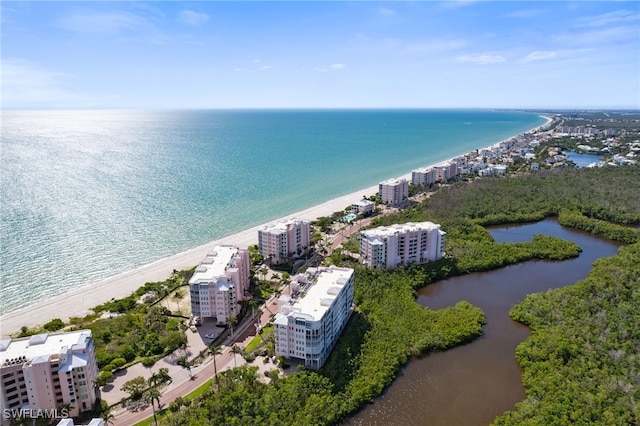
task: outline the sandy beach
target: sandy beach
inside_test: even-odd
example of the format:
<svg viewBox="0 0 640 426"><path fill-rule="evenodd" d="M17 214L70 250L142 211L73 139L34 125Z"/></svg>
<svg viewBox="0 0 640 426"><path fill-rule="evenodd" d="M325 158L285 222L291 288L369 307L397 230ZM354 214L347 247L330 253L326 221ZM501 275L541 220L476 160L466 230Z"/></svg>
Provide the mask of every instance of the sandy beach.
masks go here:
<svg viewBox="0 0 640 426"><path fill-rule="evenodd" d="M167 257L135 269L98 281L76 290L53 297L48 300L35 303L25 308L4 314L0 318L0 336L7 336L16 332L23 326L31 327L44 324L56 317L66 321L71 317L83 316L92 312L91 308L103 303L113 298L121 298L129 295L147 282L161 281L169 277L173 270L187 269L198 265L212 247L219 244L228 244L245 248L258 242L258 229L265 225L262 224L175 255ZM330 215L334 212L342 210L354 202L361 200L363 195L370 196L378 192L378 184L334 199L286 216L281 219L296 217L311 220ZM398 177L411 181L411 172ZM499 145L502 141L485 148L490 149ZM539 126L529 131L538 130L543 126ZM432 167L443 162L424 166ZM551 117L544 116L548 123Z"/></svg>
<svg viewBox="0 0 640 426"><path fill-rule="evenodd" d="M83 316L92 312L91 308L103 303L113 298L121 298L129 295L147 282L161 281L169 277L174 269L187 269L198 265L212 247L219 244L229 244L245 248L258 242L258 230L262 224L175 255L167 257L146 265L94 283L81 288L6 314L0 317L0 335L7 336L20 330L22 326L30 327L43 324L55 318L59 318L66 322L70 317ZM318 205L284 217L283 219L295 217L311 220L342 210L365 195L369 196L379 192L376 185L359 191L333 199Z"/></svg>

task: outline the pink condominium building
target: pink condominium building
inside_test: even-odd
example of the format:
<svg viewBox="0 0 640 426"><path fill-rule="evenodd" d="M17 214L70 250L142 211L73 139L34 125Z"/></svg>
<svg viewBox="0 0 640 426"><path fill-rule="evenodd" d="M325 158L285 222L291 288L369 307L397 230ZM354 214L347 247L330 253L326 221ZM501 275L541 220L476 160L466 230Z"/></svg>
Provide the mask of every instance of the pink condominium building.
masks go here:
<svg viewBox="0 0 640 426"><path fill-rule="evenodd" d="M409 185L407 179L389 179L379 183L379 195L382 202L389 205L399 205L408 199L409 190Z"/></svg>
<svg viewBox="0 0 640 426"><path fill-rule="evenodd" d="M444 254L445 233L440 229L440 225L429 222L397 224L389 226L384 226L360 232L360 250L361 262L369 268L379 268L392 269L400 265L419 264L440 259Z"/></svg>
<svg viewBox="0 0 640 426"><path fill-rule="evenodd" d="M65 333L39 334L28 337L13 339L8 338L0 340L0 368L1 386L0 413L16 413L20 410L35 412L46 411L51 412L60 411L65 407L64 413L75 417L81 412L91 410L96 402L96 394L94 386L98 371L92 334L89 329Z"/></svg>
<svg viewBox="0 0 640 426"><path fill-rule="evenodd" d="M285 221L267 225L258 230L259 251L263 258L270 259L273 264L279 264L284 262L287 258L308 248L310 243L310 222L307 220L294 218Z"/></svg>
<svg viewBox="0 0 640 426"><path fill-rule="evenodd" d="M245 293L249 287L249 255L248 250L226 245L217 245L209 252L196 269L189 282L190 290L192 315L201 318L216 318L218 324L226 324L228 318L235 318L240 312L240 306L239 302L247 298Z"/></svg>

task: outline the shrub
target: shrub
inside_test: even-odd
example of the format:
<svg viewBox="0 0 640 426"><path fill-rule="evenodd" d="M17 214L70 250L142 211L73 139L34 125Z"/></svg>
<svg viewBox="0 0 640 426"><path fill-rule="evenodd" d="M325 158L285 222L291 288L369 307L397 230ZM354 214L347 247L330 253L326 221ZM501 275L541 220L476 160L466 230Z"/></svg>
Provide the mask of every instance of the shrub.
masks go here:
<svg viewBox="0 0 640 426"><path fill-rule="evenodd" d="M51 332L59 330L65 327L65 324L61 319L57 318L49 322L44 325L44 329Z"/></svg>

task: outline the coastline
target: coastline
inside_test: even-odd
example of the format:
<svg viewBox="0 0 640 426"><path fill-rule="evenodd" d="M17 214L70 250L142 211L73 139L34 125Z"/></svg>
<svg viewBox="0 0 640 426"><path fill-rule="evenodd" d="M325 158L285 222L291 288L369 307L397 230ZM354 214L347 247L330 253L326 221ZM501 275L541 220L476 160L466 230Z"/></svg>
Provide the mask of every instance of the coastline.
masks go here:
<svg viewBox="0 0 640 426"><path fill-rule="evenodd" d="M330 215L361 199L363 195L372 195L378 192L378 184L338 197L314 206L250 228L174 255L166 257L145 265L89 284L80 288L5 314L0 317L0 336L8 336L19 331L22 326L31 327L41 325L55 318L59 318L66 322L71 317L79 317L92 313L92 308L114 298L124 298L148 282L162 281L169 277L174 270L188 269L198 265L212 247L221 244L230 244L245 248L258 243L258 229L266 224L289 218L297 217L313 221L320 217ZM545 125L553 120L549 116L539 115L548 121L543 124L483 148L490 149L498 146L503 142L519 135L540 130ZM452 158L422 167L433 167L469 153L465 152ZM412 171L398 177L411 181Z"/></svg>

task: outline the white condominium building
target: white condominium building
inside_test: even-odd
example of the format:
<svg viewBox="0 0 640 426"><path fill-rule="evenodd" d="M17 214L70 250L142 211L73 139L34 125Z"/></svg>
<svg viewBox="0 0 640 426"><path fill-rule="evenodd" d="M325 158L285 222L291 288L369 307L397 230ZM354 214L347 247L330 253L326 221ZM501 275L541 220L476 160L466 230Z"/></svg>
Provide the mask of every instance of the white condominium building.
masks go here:
<svg viewBox="0 0 640 426"><path fill-rule="evenodd" d="M240 312L241 307L239 302L246 299L245 293L249 286L249 255L248 250L226 245L217 245L209 252L196 269L192 277L189 281L190 290L192 315L203 318L215 317L218 324L226 324L228 318L235 318Z"/></svg>
<svg viewBox="0 0 640 426"><path fill-rule="evenodd" d="M267 225L258 230L258 242L260 253L264 259L270 258L273 264L280 264L295 253L299 253L308 248L310 243L310 222L306 220L294 218L286 221Z"/></svg>
<svg viewBox="0 0 640 426"><path fill-rule="evenodd" d="M28 415L29 412L57 412L63 415L77 416L81 412L91 410L96 402L96 393L93 386L98 374L92 333L89 329L65 333L40 334L28 337L14 339L8 338L0 340L0 367L1 385L0 412L11 417L13 413L17 413L21 410ZM62 409L66 406L68 411Z"/></svg>
<svg viewBox="0 0 640 426"><path fill-rule="evenodd" d="M291 284L292 295L284 295L279 297L279 311L274 319L275 331L275 347L276 355L301 361L307 368L318 369L324 364L352 313L354 294L354 270L350 268L331 267L309 268L305 274L299 274Z"/></svg>
<svg viewBox="0 0 640 426"><path fill-rule="evenodd" d="M351 204L351 212L355 214L363 213L364 214L371 213L374 211L375 203L369 200L364 199L359 201Z"/></svg>
<svg viewBox="0 0 640 426"><path fill-rule="evenodd" d="M406 265L416 263L420 264L439 259L444 255L445 232L441 231L440 225L429 222L422 222L418 223L409 223L398 225L385 226L367 230L360 232L360 252L361 260L367 267L392 269L400 265Z"/></svg>
<svg viewBox="0 0 640 426"><path fill-rule="evenodd" d="M408 191L409 185L407 179L390 179L379 183L379 195L382 202L391 205L399 205L408 199Z"/></svg>

